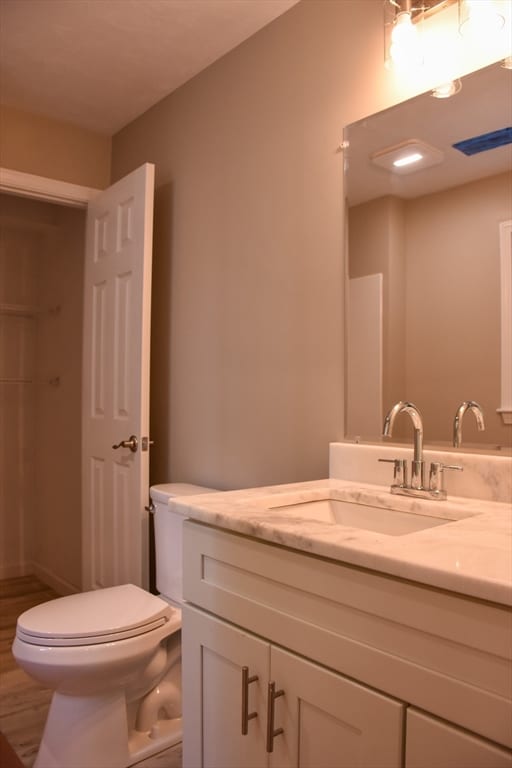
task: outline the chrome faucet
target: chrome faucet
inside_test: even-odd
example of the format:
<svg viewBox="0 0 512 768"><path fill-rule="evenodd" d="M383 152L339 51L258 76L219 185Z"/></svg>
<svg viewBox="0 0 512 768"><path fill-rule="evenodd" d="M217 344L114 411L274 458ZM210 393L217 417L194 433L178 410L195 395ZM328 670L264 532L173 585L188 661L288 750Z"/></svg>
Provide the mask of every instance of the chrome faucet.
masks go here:
<svg viewBox="0 0 512 768"><path fill-rule="evenodd" d="M383 436L391 437L394 423L396 416L400 413L407 413L410 417L412 421L414 429L414 451L412 463L411 480L410 487L416 489L422 489L424 486L425 473L423 455L423 427L422 418L420 413L415 405L406 401L399 401L390 410L385 418L383 429Z"/></svg>
<svg viewBox="0 0 512 768"><path fill-rule="evenodd" d="M478 430L481 431L485 430L485 426L483 412L481 406L475 401L470 400L462 402L457 411L454 419L453 430L453 447L460 447L462 443L462 424L465 413L469 410L474 414L477 424Z"/></svg>
<svg viewBox="0 0 512 768"><path fill-rule="evenodd" d="M457 470L462 471L462 467L453 465L445 465L440 462L432 462L430 466L429 486L425 488L425 464L423 456L423 426L421 414L415 405L406 401L399 401L389 411L385 418L383 429L383 435L388 437L392 436L393 425L397 415L403 412L408 414L412 420L414 431L414 450L411 468L411 480L408 484L407 462L403 459L379 459L379 461L394 463L394 481L391 487L391 493L439 500L446 499L447 495L444 485L444 470Z"/></svg>

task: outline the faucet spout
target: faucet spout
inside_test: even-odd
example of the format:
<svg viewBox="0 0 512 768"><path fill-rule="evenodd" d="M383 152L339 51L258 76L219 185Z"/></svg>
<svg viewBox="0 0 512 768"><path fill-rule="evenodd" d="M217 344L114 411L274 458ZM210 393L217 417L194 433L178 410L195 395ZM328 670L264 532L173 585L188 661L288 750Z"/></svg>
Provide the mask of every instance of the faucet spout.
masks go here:
<svg viewBox="0 0 512 768"><path fill-rule="evenodd" d="M453 430L453 447L460 447L462 443L462 424L465 413L469 410L474 414L477 424L478 430L481 431L485 430L485 426L483 412L481 406L475 401L463 401L457 410L454 421Z"/></svg>
<svg viewBox="0 0 512 768"><path fill-rule="evenodd" d="M423 489L425 476L423 454L423 426L421 414L417 408L413 403L406 401L398 401L389 411L385 418L383 429L383 435L387 437L391 437L395 419L399 413L407 413L410 417L413 424L414 432L414 450L412 466L411 483L411 488Z"/></svg>

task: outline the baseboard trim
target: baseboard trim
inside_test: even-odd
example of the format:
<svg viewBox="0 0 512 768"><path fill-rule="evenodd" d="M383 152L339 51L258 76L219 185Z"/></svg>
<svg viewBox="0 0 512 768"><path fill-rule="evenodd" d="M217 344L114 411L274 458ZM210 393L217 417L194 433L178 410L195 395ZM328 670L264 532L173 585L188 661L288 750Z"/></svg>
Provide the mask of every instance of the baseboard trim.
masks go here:
<svg viewBox="0 0 512 768"><path fill-rule="evenodd" d="M24 563L9 564L5 564L0 566L0 579L5 579L21 577L29 575L32 573L32 568L30 563Z"/></svg>
<svg viewBox="0 0 512 768"><path fill-rule="evenodd" d="M81 590L75 585L60 577L49 569L36 562L32 562L30 573L32 573L44 583L60 595L64 595L75 594Z"/></svg>
<svg viewBox="0 0 512 768"><path fill-rule="evenodd" d="M0 732L0 763L3 768L24 768L23 764L13 748L5 736L5 735Z"/></svg>

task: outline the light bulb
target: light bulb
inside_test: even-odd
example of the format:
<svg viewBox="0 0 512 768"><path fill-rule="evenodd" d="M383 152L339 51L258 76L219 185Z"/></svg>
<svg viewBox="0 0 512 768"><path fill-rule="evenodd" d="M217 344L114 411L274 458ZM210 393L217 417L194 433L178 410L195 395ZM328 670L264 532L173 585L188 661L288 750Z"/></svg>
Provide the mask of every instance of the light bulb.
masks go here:
<svg viewBox="0 0 512 768"><path fill-rule="evenodd" d="M401 66L405 66L421 63L422 57L419 41L418 31L412 21L411 13L407 11L401 11L396 17L391 35L390 57L394 65Z"/></svg>
<svg viewBox="0 0 512 768"><path fill-rule="evenodd" d="M494 35L500 31L504 25L504 18L497 10L493 0L460 0L460 7L459 30L461 35L476 42L485 41L487 37Z"/></svg>

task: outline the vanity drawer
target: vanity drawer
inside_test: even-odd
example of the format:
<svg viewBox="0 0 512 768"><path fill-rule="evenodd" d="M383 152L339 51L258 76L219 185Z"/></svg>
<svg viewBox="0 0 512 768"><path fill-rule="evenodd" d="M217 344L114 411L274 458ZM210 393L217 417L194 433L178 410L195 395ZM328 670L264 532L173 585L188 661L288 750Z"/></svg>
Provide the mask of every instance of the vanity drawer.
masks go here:
<svg viewBox="0 0 512 768"><path fill-rule="evenodd" d="M184 523L184 596L188 602L330 668L476 732L496 742L512 746L509 724L512 718L511 690L512 617L510 611L498 606L271 544L192 521Z"/></svg>
<svg viewBox="0 0 512 768"><path fill-rule="evenodd" d="M407 732L405 768L423 768L427 765L431 768L512 768L512 755L510 751L501 748L465 731L410 708L407 713Z"/></svg>

